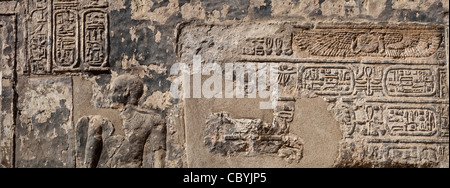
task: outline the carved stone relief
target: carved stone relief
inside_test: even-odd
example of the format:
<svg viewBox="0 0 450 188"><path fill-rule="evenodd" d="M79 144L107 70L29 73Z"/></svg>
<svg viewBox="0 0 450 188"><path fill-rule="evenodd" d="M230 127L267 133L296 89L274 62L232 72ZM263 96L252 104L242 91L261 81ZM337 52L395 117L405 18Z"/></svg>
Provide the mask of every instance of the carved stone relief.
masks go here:
<svg viewBox="0 0 450 188"><path fill-rule="evenodd" d="M149 167L162 168L165 166L166 144L166 128L164 120L159 114L139 108L137 104L143 93L143 83L139 78L128 75L122 75L115 79L112 84L111 93L112 102L119 106L123 123L124 135L113 135L114 128L109 120L103 117L99 116L82 117L78 122L76 126L76 145L77 167L81 167L94 168L99 167L130 168Z"/></svg>
<svg viewBox="0 0 450 188"><path fill-rule="evenodd" d="M109 27L108 4L98 4L97 1L81 2L77 0L28 0L28 17L27 21L28 25L28 64L25 66L24 73L39 75L44 74L85 71L88 72L109 71L109 66L108 62L109 58Z"/></svg>
<svg viewBox="0 0 450 188"><path fill-rule="evenodd" d="M232 41L245 41L227 48L225 44L216 48L238 52L224 60L218 58L213 60L221 62L235 62L247 64L259 64L278 63L278 107L274 109L273 123L269 124L259 119L234 119L226 112L215 112L206 119L204 143L211 153L230 157L241 156L262 156L269 153L283 153L282 148L287 145L284 138L291 130L292 114L296 114L296 109L284 104L310 98L321 98L329 104L328 110L340 125L343 139L340 143L339 156L335 162L334 167L425 167L448 166L448 113L449 108L448 89L448 62L445 55L446 48L446 28L441 25L345 24L319 24L308 26L292 24L290 28L285 25L278 26L258 24L267 31L256 30L246 31L239 25L228 26L222 30L240 32L240 36L223 34L208 36L209 40L226 38ZM187 60L195 45L190 45L180 49L181 58ZM260 141L267 137L270 151L258 150ZM301 147L309 141L298 138L296 151L307 152ZM277 127L270 134L263 131L271 127ZM205 26L194 25L186 29L189 33L193 27L201 28ZM286 157L298 159L301 164L302 154L295 157ZM211 52L203 49L200 53L206 54ZM187 35L185 41L192 40Z"/></svg>
<svg viewBox="0 0 450 188"><path fill-rule="evenodd" d="M448 145L448 137L438 132L445 132L448 126L446 110L448 111L448 83L445 77L449 63L436 51L444 48L443 43L445 34L444 30L431 28L421 29L417 26L402 26L400 31L396 28L360 30L358 26L350 32L344 27L307 30L302 29L297 33L293 33L295 43L299 50L308 52L312 56L351 57L384 57L380 62L367 64L363 61L341 65L333 65L324 69L315 67L310 70L303 64L298 64L304 72L300 72L300 91L311 91L331 102L331 108L336 118L341 124L345 138L343 144L354 148L356 143L364 143L351 150L361 152L362 156L358 161L350 163L337 163L338 166L343 165L380 166L387 161L391 161L390 165L395 166L409 165L414 166L437 166L448 163L444 153ZM345 145L340 160L345 161L344 156L348 151ZM388 60L400 59L397 63ZM319 82L310 82L314 78ZM422 59L429 59L425 62L419 60ZM336 69L349 71L337 71ZM425 65L436 65L431 67Z"/></svg>
<svg viewBox="0 0 450 188"><path fill-rule="evenodd" d="M51 27L50 25L52 16L50 10L52 6L50 0L39 1L35 0L28 0L28 20L28 29L27 27L28 35L28 48L27 52L28 56L28 64L25 68L24 72L28 74L30 73L37 74L45 74L51 72L51 47L49 43L51 34Z"/></svg>
<svg viewBox="0 0 450 188"><path fill-rule="evenodd" d="M325 25L314 28L301 28L293 34L293 42L297 52L306 52L311 56L334 57L383 57L389 59L394 59L411 57L418 58L426 58L440 60L444 59L436 53L442 46L443 36L442 29L431 29L424 26L400 26L386 27L374 26L344 25L340 27Z"/></svg>
<svg viewBox="0 0 450 188"><path fill-rule="evenodd" d="M373 1L337 1L331 1L251 0L231 1L129 0L0 0L0 168L30 167L109 168L125 167L148 168L201 167L445 167L449 166L449 63L448 2L443 0L381 2ZM255 66L257 71L270 67L276 75L277 97L268 99L258 94L261 88L271 91L271 87L253 87L255 83L269 80L270 75L253 80L248 72L244 74L221 72L222 82L214 83L215 92L212 98L202 96L205 83L209 83L213 71L202 70L202 76L196 78L193 57L201 57L201 68L225 69L230 64ZM170 90L178 76L170 74L173 64L186 64L193 79L179 87L191 86L189 96L175 97ZM226 96L227 90L236 93L241 89L248 92L242 98ZM271 109L261 109L261 102L277 102ZM196 80L201 82L201 92L196 87ZM243 88L236 87L243 81ZM254 99L250 92L257 92Z"/></svg>
<svg viewBox="0 0 450 188"><path fill-rule="evenodd" d="M275 154L289 162L298 162L302 159L303 149L303 141L294 135L288 134L288 129L286 119L277 116L272 124L265 123L258 119L254 120L250 119L233 119L226 113L217 113L210 116L206 122L205 139L205 143L211 152L227 156L233 156L241 154L248 156L255 156L267 154Z"/></svg>

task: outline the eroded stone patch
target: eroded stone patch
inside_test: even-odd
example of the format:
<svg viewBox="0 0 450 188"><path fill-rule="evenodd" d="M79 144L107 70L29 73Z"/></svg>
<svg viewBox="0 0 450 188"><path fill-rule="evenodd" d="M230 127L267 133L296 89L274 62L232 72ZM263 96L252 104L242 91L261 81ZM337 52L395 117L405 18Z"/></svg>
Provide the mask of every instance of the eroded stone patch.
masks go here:
<svg viewBox="0 0 450 188"><path fill-rule="evenodd" d="M73 112L72 93L72 79L69 77L62 77L58 78L36 78L28 80L20 80L18 90L25 95L19 96L19 103L18 108L20 112L18 125L16 127L16 167L75 167L74 145L73 141L74 137L72 116Z"/></svg>
<svg viewBox="0 0 450 188"><path fill-rule="evenodd" d="M224 156L233 156L241 154L247 156L255 156L267 154L276 154L280 157L285 159L289 162L300 162L303 156L303 142L301 138L287 134L286 125L278 124L286 122L277 122L276 120L271 124L264 123L259 119L232 119L228 113L215 113L210 116L206 122L205 137L205 144L211 152L223 155Z"/></svg>

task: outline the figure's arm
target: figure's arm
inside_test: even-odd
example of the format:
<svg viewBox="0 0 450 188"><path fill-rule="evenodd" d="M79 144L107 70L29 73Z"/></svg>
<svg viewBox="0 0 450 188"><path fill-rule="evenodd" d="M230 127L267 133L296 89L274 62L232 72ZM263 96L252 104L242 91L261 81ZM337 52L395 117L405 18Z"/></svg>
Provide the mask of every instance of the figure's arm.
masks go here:
<svg viewBox="0 0 450 188"><path fill-rule="evenodd" d="M77 167L84 168L94 168L98 165L102 152L104 149L104 142L111 136L114 131L114 128L109 120L100 116L92 116L88 117L87 116L80 118L76 126L76 149Z"/></svg>
<svg viewBox="0 0 450 188"><path fill-rule="evenodd" d="M85 167L90 168L96 168L101 155L103 143L102 134L102 128L103 122L104 124L103 118L98 117L94 117L90 120L89 127L87 141L85 151Z"/></svg>
<svg viewBox="0 0 450 188"><path fill-rule="evenodd" d="M79 167L84 167L85 165L85 150L87 142L90 118L86 116L80 118L77 123L76 126L76 166Z"/></svg>

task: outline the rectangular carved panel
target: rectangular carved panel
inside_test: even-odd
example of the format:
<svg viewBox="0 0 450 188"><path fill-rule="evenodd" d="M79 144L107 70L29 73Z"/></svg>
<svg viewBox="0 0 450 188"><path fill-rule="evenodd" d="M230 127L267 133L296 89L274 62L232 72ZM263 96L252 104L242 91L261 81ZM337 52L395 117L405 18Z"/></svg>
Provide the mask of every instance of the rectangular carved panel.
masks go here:
<svg viewBox="0 0 450 188"><path fill-rule="evenodd" d="M404 26L356 25L327 26L323 25L315 28L303 27L293 33L295 52L300 53L305 53L312 56L323 57L379 57L388 59L411 58L422 58L432 60L444 60L445 56L442 52L442 46L444 39L443 28L433 28L425 26Z"/></svg>
<svg viewBox="0 0 450 188"><path fill-rule="evenodd" d="M313 91L319 95L323 94L334 95L342 95L349 94L353 93L354 85L354 77L351 69L347 67L343 66L330 66L328 67L324 66L319 67L305 67L300 74L301 84L300 88L309 90Z"/></svg>
<svg viewBox="0 0 450 188"><path fill-rule="evenodd" d="M388 113L387 120L387 127L391 135L396 136L429 136L436 135L438 127L439 120L437 119L435 109L431 108L422 107L420 108L396 106L391 106L387 108Z"/></svg>
<svg viewBox="0 0 450 188"><path fill-rule="evenodd" d="M84 65L85 70L89 70L93 71L100 70L108 70L109 46L108 40L109 32L109 20L108 15L106 11L107 6L98 6L89 6L85 8L86 10L82 15L82 53Z"/></svg>
<svg viewBox="0 0 450 188"><path fill-rule="evenodd" d="M28 64L23 71L27 74L45 74L51 72L51 48L50 44L51 38L51 22L52 18L51 7L51 0L28 0L27 21L27 38L28 36L27 44Z"/></svg>
<svg viewBox="0 0 450 188"><path fill-rule="evenodd" d="M54 71L65 71L70 70L74 71L78 69L79 47L79 28L78 9L79 5L77 1L72 1L54 0L53 5L53 29L52 33L53 39L53 55Z"/></svg>
<svg viewBox="0 0 450 188"><path fill-rule="evenodd" d="M109 58L109 19L107 11L109 5L105 4L97 4L97 1L81 2L77 0L28 0L27 23L28 21L28 64L24 72L26 74L36 74L34 75L55 73L76 72L83 71L88 72L109 71L109 66L108 62Z"/></svg>
<svg viewBox="0 0 450 188"><path fill-rule="evenodd" d="M385 77L384 85L387 95L392 96L399 96L410 97L417 96L415 97L425 96L423 97L435 95L437 88L438 81L436 80L437 76L431 69L427 68L420 68L410 67L406 68L400 67L395 68L391 67L386 70Z"/></svg>
<svg viewBox="0 0 450 188"><path fill-rule="evenodd" d="M317 135L302 135L306 127L298 127L304 123L311 124L330 113L336 121L323 123L330 125L337 123L342 133L342 140L338 143L339 151L333 166L342 167L425 167L448 166L449 134L448 31L447 26L430 24L425 25L413 24L388 24L384 23L364 24L338 23L334 24L256 23L247 25L209 26L191 24L184 28L180 35L179 53L182 63L191 64L193 55L201 55L203 61L209 63L236 62L242 64L267 66L271 64L278 64L277 73L278 88L277 105L273 112L275 122L264 121L265 124L297 134L303 140L304 154L299 164L294 166L303 166L302 162L312 160L308 153L320 150L315 139ZM316 98L326 100L328 113L315 117L301 117L300 111L305 112L298 104ZM242 149L238 147L252 142L224 131L218 131L224 137L216 139L227 144L237 144L226 151L229 157L239 151L249 152L252 147ZM243 114L248 112L237 110L246 106L238 104L238 109L230 108L222 111ZM210 148L209 135L205 135L205 145L213 155L218 148ZM188 145L188 153L194 151L198 152L202 150ZM282 104L289 102L295 103L295 109ZM193 128L188 134L201 129L192 123ZM252 88L250 78L245 83L245 87ZM203 41L214 45L207 47L202 43L194 41ZM220 34L211 34L210 30L221 30ZM249 120L263 119L268 116L260 116ZM255 152L253 156L264 157ZM213 114L221 111L210 110ZM208 129L210 121L205 121ZM234 72L233 77L241 76ZM233 162L233 158L226 158ZM198 143L192 138L193 143ZM193 119L199 117L187 117Z"/></svg>

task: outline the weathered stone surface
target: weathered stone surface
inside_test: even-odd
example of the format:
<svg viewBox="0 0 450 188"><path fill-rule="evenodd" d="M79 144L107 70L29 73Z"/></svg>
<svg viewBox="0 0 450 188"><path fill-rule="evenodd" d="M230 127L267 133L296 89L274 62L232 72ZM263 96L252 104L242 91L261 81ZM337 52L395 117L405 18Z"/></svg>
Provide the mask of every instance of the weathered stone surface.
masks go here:
<svg viewBox="0 0 450 188"><path fill-rule="evenodd" d="M1 95L0 102L0 167L7 168L13 167L13 155L14 149L13 145L14 129L14 82L13 78L16 55L16 26L15 15L11 14L3 14L0 11L0 97Z"/></svg>
<svg viewBox="0 0 450 188"><path fill-rule="evenodd" d="M12 88L12 83L10 79L1 79L0 89L0 93L2 97L0 99L0 167L8 168L13 167L13 155L14 149L13 145L14 129L14 105L13 107L14 99L14 92Z"/></svg>
<svg viewBox="0 0 450 188"><path fill-rule="evenodd" d="M300 162L303 156L303 143L302 139L295 136L286 134L287 132L286 122L282 122L279 117L275 118L272 124L263 123L260 119L250 120L252 119L232 119L228 113L222 113L214 113L207 119L205 133L205 144L212 153L219 154L226 156L235 156L241 154L248 156L252 156L264 154L278 154L278 156L285 159L289 162Z"/></svg>
<svg viewBox="0 0 450 188"><path fill-rule="evenodd" d="M328 103L326 114L332 114L335 120L326 123L337 124L342 133L339 145L339 155L331 166L342 167L448 167L448 68L446 27L442 25L392 24L350 24L325 24L319 23L312 25L300 23L278 24L253 23L222 26L218 25L191 24L182 29L179 53L183 63L192 64L194 55L200 55L203 63L217 62L226 72L227 63L237 62L253 66L278 62L278 106L274 112L274 122L277 118L278 107L284 104L283 117L291 121L290 113L296 114L309 106L288 108L285 101L299 101L320 98ZM198 113L186 113L187 130L188 160L191 149L199 153L200 148L190 148L189 144L198 145L198 141L189 142L189 138L198 139L199 134L192 134L200 129L206 129L204 137L206 146L212 154L221 154L235 160L241 160L235 157L236 153L244 153L262 159L261 153L254 152L255 142L264 134L256 132L270 126L260 120L263 116L241 119L230 119L228 113L222 114L208 108L213 114L206 122L206 128L200 128L196 117L205 115L203 110L197 110L199 106L225 106L219 103L203 103L201 98L192 103L187 103L187 110L193 110ZM194 166L203 166L197 161L210 160L211 156L205 156L195 161L187 160ZM244 110L239 110L246 102L238 102L238 109L232 109L239 114L249 113ZM289 122L287 132L295 131L294 125L299 122ZM238 85L238 72L234 71L231 81ZM320 138L303 139L301 146ZM218 88L224 91L215 97L223 98L226 89ZM279 147L283 144L274 142L272 146ZM238 86L232 86L232 90L238 91ZM251 81L249 77L245 82L250 85ZM311 119L303 117L300 121ZM208 78L201 81L203 85ZM259 111L256 105L254 111ZM306 147L303 152L308 152Z"/></svg>
<svg viewBox="0 0 450 188"><path fill-rule="evenodd" d="M449 56L448 52L449 2L445 0L173 0L0 0L0 167L294 167L448 167ZM270 77L254 80L251 73L241 73L238 67L232 74L224 70L228 63L242 64L260 70L274 71L278 97L271 100L251 93L240 98L227 96L228 91L260 91L251 84L268 81ZM186 64L191 72L187 81L178 87L191 85L190 92L179 97L171 91L181 77L171 74L175 65ZM194 71L192 61L197 58L207 69L200 78ZM205 95L198 89L196 80L200 80L211 92ZM261 102L278 102L270 109L260 109ZM222 75L215 75L219 67L223 70Z"/></svg>
<svg viewBox="0 0 450 188"><path fill-rule="evenodd" d="M185 151L186 145L185 147L186 140L185 131L184 110L183 105L180 104L176 105L169 111L168 115L168 119L166 122L167 129L166 138L167 139L166 144L166 151L167 149L166 157L167 155L166 162L166 168L184 168L188 167L187 163L187 159Z"/></svg>
<svg viewBox="0 0 450 188"><path fill-rule="evenodd" d="M0 48L0 58L2 74L3 77L11 79L14 72L14 69L16 57L16 19L15 15L4 15L0 14L0 41L2 42Z"/></svg>
<svg viewBox="0 0 450 188"><path fill-rule="evenodd" d="M22 94L18 99L18 123L16 127L15 151L16 161L16 167L75 167L74 136L74 131L72 117L73 113L72 88L72 79L69 77L59 77L54 78L42 78L20 79L18 83L18 92Z"/></svg>

